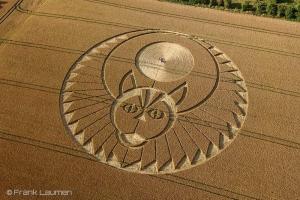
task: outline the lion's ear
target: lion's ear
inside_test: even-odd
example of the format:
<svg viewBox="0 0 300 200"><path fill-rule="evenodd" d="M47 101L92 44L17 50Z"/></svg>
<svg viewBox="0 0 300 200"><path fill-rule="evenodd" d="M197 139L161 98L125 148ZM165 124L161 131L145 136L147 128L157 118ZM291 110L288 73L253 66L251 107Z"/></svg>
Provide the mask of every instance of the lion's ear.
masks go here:
<svg viewBox="0 0 300 200"><path fill-rule="evenodd" d="M131 70L127 72L123 77L120 82L119 87L119 94L120 96L124 94L123 93L129 90L134 89L138 86L137 85L135 77L132 70Z"/></svg>
<svg viewBox="0 0 300 200"><path fill-rule="evenodd" d="M188 90L188 84L185 82L181 84L175 88L170 92L167 94L173 97L172 98L175 100L177 106L181 104L185 98L187 94Z"/></svg>

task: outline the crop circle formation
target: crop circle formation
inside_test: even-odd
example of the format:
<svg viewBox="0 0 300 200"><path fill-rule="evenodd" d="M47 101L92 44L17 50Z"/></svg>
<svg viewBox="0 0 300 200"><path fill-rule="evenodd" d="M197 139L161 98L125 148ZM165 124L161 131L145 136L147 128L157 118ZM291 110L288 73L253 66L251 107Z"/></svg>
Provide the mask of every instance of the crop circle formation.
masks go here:
<svg viewBox="0 0 300 200"><path fill-rule="evenodd" d="M236 137L244 122L247 113L248 101L248 94L244 79L238 68L227 55L213 45L196 36L171 31L150 29L129 32L118 35L96 44L83 54L72 66L66 76L61 89L60 102L61 115L67 132L90 154L94 156L100 162L131 172L152 174L169 173L187 169L206 162L211 158L221 153Z"/></svg>

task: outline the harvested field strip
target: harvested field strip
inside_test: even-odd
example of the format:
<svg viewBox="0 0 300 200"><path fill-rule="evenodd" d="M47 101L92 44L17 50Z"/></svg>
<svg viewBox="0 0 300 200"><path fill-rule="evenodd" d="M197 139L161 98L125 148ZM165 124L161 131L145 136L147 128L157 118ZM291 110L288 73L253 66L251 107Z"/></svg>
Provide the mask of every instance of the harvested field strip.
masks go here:
<svg viewBox="0 0 300 200"><path fill-rule="evenodd" d="M277 35L295 38L300 38L300 34L294 34L266 29L248 26L235 24L224 22L217 21L201 18L192 17L188 16L170 13L157 11L155 10L145 9L137 7L129 6L122 4L113 3L105 1L97 0L82 0L84 1L93 2L99 4L108 5L114 7L140 12L158 15L180 19L192 21L201 22L205 23L218 25L223 26L233 27L234 28L246 30L259 32Z"/></svg>
<svg viewBox="0 0 300 200"><path fill-rule="evenodd" d="M300 149L300 144L295 142L267 135L248 130L243 130L240 134L240 135L257 139L269 142L276 144L283 145L292 148ZM51 87L48 87L31 83L27 83L16 81L1 79L0 80L0 84L5 85L16 87L21 87L21 88L44 92L51 94L56 94L54 95L60 94L60 89L56 89ZM105 100L107 98L99 97L99 99ZM85 94L79 94L82 95L87 95Z"/></svg>
<svg viewBox="0 0 300 200"><path fill-rule="evenodd" d="M118 27L133 29L148 28L148 27L135 26L128 24L123 24L99 20L84 18L72 16L62 15L53 14L49 13L38 12L26 11L20 7L19 6L18 11L28 14L32 15L48 17L55 18L67 19L69 20L80 21L89 23L93 23ZM210 37L211 36L203 35L198 35L200 36L204 39L206 39L210 41L222 44L230 45L231 46L241 47L249 49L257 50L265 52L273 53L292 57L300 58L300 53L290 52L274 49L257 46L246 44L229 41L224 40Z"/></svg>
<svg viewBox="0 0 300 200"><path fill-rule="evenodd" d="M101 166L104 163L99 162L94 158L90 156L85 151L67 147L38 140L15 135L6 131L0 130L0 138L5 141L28 145L33 147L42 149L59 153L74 157L91 161L99 163ZM187 179L183 177L176 175L165 175L161 176L147 175L164 181L174 182L174 183L200 190L231 199L260 199L258 198L243 194L220 187L206 184L202 182ZM106 165L105 166L111 167L113 166Z"/></svg>

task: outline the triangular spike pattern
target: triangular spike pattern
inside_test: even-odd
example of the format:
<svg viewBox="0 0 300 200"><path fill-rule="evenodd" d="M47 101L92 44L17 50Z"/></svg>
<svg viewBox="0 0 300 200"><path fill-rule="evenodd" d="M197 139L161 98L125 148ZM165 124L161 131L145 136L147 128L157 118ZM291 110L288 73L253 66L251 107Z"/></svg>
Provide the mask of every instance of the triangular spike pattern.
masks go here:
<svg viewBox="0 0 300 200"><path fill-rule="evenodd" d="M237 69L232 69L225 72L232 73L238 71Z"/></svg>
<svg viewBox="0 0 300 200"><path fill-rule="evenodd" d="M104 152L105 151L101 148L95 155L101 162L106 162L106 158Z"/></svg>
<svg viewBox="0 0 300 200"><path fill-rule="evenodd" d="M94 150L92 141L87 142L86 144L84 144L83 148L84 146L84 150L85 149L89 152L93 154L94 152L93 153Z"/></svg>
<svg viewBox="0 0 300 200"><path fill-rule="evenodd" d="M236 78L235 81L237 78L237 81L243 81L244 80L243 77L241 77L238 73L234 72L230 72L230 74L231 74Z"/></svg>
<svg viewBox="0 0 300 200"><path fill-rule="evenodd" d="M224 136L221 132L220 134L219 139L219 149L223 149L225 146L225 134Z"/></svg>
<svg viewBox="0 0 300 200"><path fill-rule="evenodd" d="M210 48L210 52L214 55L212 56L219 57L217 56L222 56L224 53L219 50L219 49L215 47L211 49Z"/></svg>
<svg viewBox="0 0 300 200"><path fill-rule="evenodd" d="M64 103L63 105L64 113L67 114L69 110L73 103L71 102L67 103Z"/></svg>
<svg viewBox="0 0 300 200"><path fill-rule="evenodd" d="M84 142L84 132L80 132L80 133L75 135L75 138L82 146Z"/></svg>
<svg viewBox="0 0 300 200"><path fill-rule="evenodd" d="M242 114L242 116L244 116L245 118L246 114L247 104L243 104L238 102L235 102L236 105L240 110Z"/></svg>
<svg viewBox="0 0 300 200"><path fill-rule="evenodd" d="M236 85L238 85L244 92L248 92L247 91L244 81L236 81Z"/></svg>
<svg viewBox="0 0 300 200"><path fill-rule="evenodd" d="M156 162L152 162L152 163L146 166L142 169L141 170L148 173L156 173L158 171L157 168L157 163Z"/></svg>
<svg viewBox="0 0 300 200"><path fill-rule="evenodd" d="M218 147L211 142L209 145L206 155L207 158L211 157L217 154L218 150Z"/></svg>
<svg viewBox="0 0 300 200"><path fill-rule="evenodd" d="M72 122L72 118L74 114L74 112L71 112L67 114L66 113L65 117L68 124L70 123L71 120Z"/></svg>
<svg viewBox="0 0 300 200"><path fill-rule="evenodd" d="M203 40L202 43L203 46L209 50L213 49L214 47L214 45L213 45L209 42L205 40Z"/></svg>
<svg viewBox="0 0 300 200"><path fill-rule="evenodd" d="M73 135L76 135L77 134L78 120L77 122L70 124L69 125L71 131Z"/></svg>
<svg viewBox="0 0 300 200"><path fill-rule="evenodd" d="M187 156L184 156L180 161L175 167L175 169L179 169L186 168L190 165L191 165L191 163L188 158Z"/></svg>
<svg viewBox="0 0 300 200"><path fill-rule="evenodd" d="M221 52L217 52L219 53L214 54L214 56L219 56L224 54Z"/></svg>
<svg viewBox="0 0 300 200"><path fill-rule="evenodd" d="M83 64L79 63L80 64L77 64L75 68L74 68L72 73L75 73L79 70L85 67Z"/></svg>
<svg viewBox="0 0 300 200"><path fill-rule="evenodd" d="M98 46L97 49L102 49L109 48L109 45L105 44L102 44Z"/></svg>
<svg viewBox="0 0 300 200"><path fill-rule="evenodd" d="M230 72L239 78L243 80L242 76L240 72L241 71L236 70L234 71Z"/></svg>
<svg viewBox="0 0 300 200"><path fill-rule="evenodd" d="M238 129L231 124L229 123L227 123L227 127L229 132L229 139L233 139L236 135L236 133Z"/></svg>
<svg viewBox="0 0 300 200"><path fill-rule="evenodd" d="M248 103L248 97L246 92L236 92L236 93L241 99L245 104Z"/></svg>
<svg viewBox="0 0 300 200"><path fill-rule="evenodd" d="M227 64L233 62L230 60L223 59L222 61L219 61L219 64Z"/></svg>
<svg viewBox="0 0 300 200"><path fill-rule="evenodd" d="M76 73L71 73L69 77L68 81L71 81L79 75Z"/></svg>
<svg viewBox="0 0 300 200"><path fill-rule="evenodd" d="M174 166L171 160L169 160L169 161L159 168L158 171L162 171L166 172L174 170Z"/></svg>
<svg viewBox="0 0 300 200"><path fill-rule="evenodd" d="M81 61L80 63L84 63L84 62L92 60L92 57L90 56L84 56Z"/></svg>
<svg viewBox="0 0 300 200"><path fill-rule="evenodd" d="M137 171L139 171L141 170L141 162L138 162L131 164L123 166L128 170Z"/></svg>
<svg viewBox="0 0 300 200"><path fill-rule="evenodd" d="M91 55L96 55L100 53L102 51L98 48L94 48L94 50L93 48L89 54L89 55L93 56Z"/></svg>
<svg viewBox="0 0 300 200"><path fill-rule="evenodd" d="M109 158L107 160L108 164L109 164L116 167L120 168L121 167L121 163L117 160L119 159L113 154L115 153L111 153L111 157L110 155Z"/></svg>
<svg viewBox="0 0 300 200"><path fill-rule="evenodd" d="M114 38L112 39L111 39L107 41L106 42L106 43L111 44L117 43L119 41L115 38Z"/></svg>
<svg viewBox="0 0 300 200"><path fill-rule="evenodd" d="M226 135L222 133L220 133L220 137L219 144L218 148L221 150L225 148L228 144L230 142L230 138Z"/></svg>
<svg viewBox="0 0 300 200"><path fill-rule="evenodd" d="M192 37L197 41L203 43L206 41L204 39L197 36Z"/></svg>
<svg viewBox="0 0 300 200"><path fill-rule="evenodd" d="M72 98L73 92L64 92L63 95L63 101L64 103L70 99L71 96Z"/></svg>
<svg viewBox="0 0 300 200"><path fill-rule="evenodd" d="M71 88L75 83L71 82L67 82L65 87L65 91L69 91Z"/></svg>
<svg viewBox="0 0 300 200"><path fill-rule="evenodd" d="M241 119L240 115L236 114L238 113L232 112L234 118L236 123L236 127L239 128L241 128L241 124L242 126L241 122L242 118Z"/></svg>
<svg viewBox="0 0 300 200"><path fill-rule="evenodd" d="M118 37L116 38L122 40L127 40L129 38L128 35L124 34L126 35L122 35Z"/></svg>
<svg viewBox="0 0 300 200"><path fill-rule="evenodd" d="M198 149L191 163L194 164L198 163L201 159L202 152L199 148L199 151Z"/></svg>

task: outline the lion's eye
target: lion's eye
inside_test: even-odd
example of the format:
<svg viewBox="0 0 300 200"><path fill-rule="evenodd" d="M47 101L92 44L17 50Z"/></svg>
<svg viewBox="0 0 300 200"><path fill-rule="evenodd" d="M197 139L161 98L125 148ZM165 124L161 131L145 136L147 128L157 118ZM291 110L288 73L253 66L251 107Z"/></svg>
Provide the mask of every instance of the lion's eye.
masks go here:
<svg viewBox="0 0 300 200"><path fill-rule="evenodd" d="M164 112L161 111L157 109L150 109L148 112L149 116L154 119L162 119L164 116Z"/></svg>
<svg viewBox="0 0 300 200"><path fill-rule="evenodd" d="M134 104L127 104L123 106L123 110L128 113L134 113L138 111L138 107Z"/></svg>

